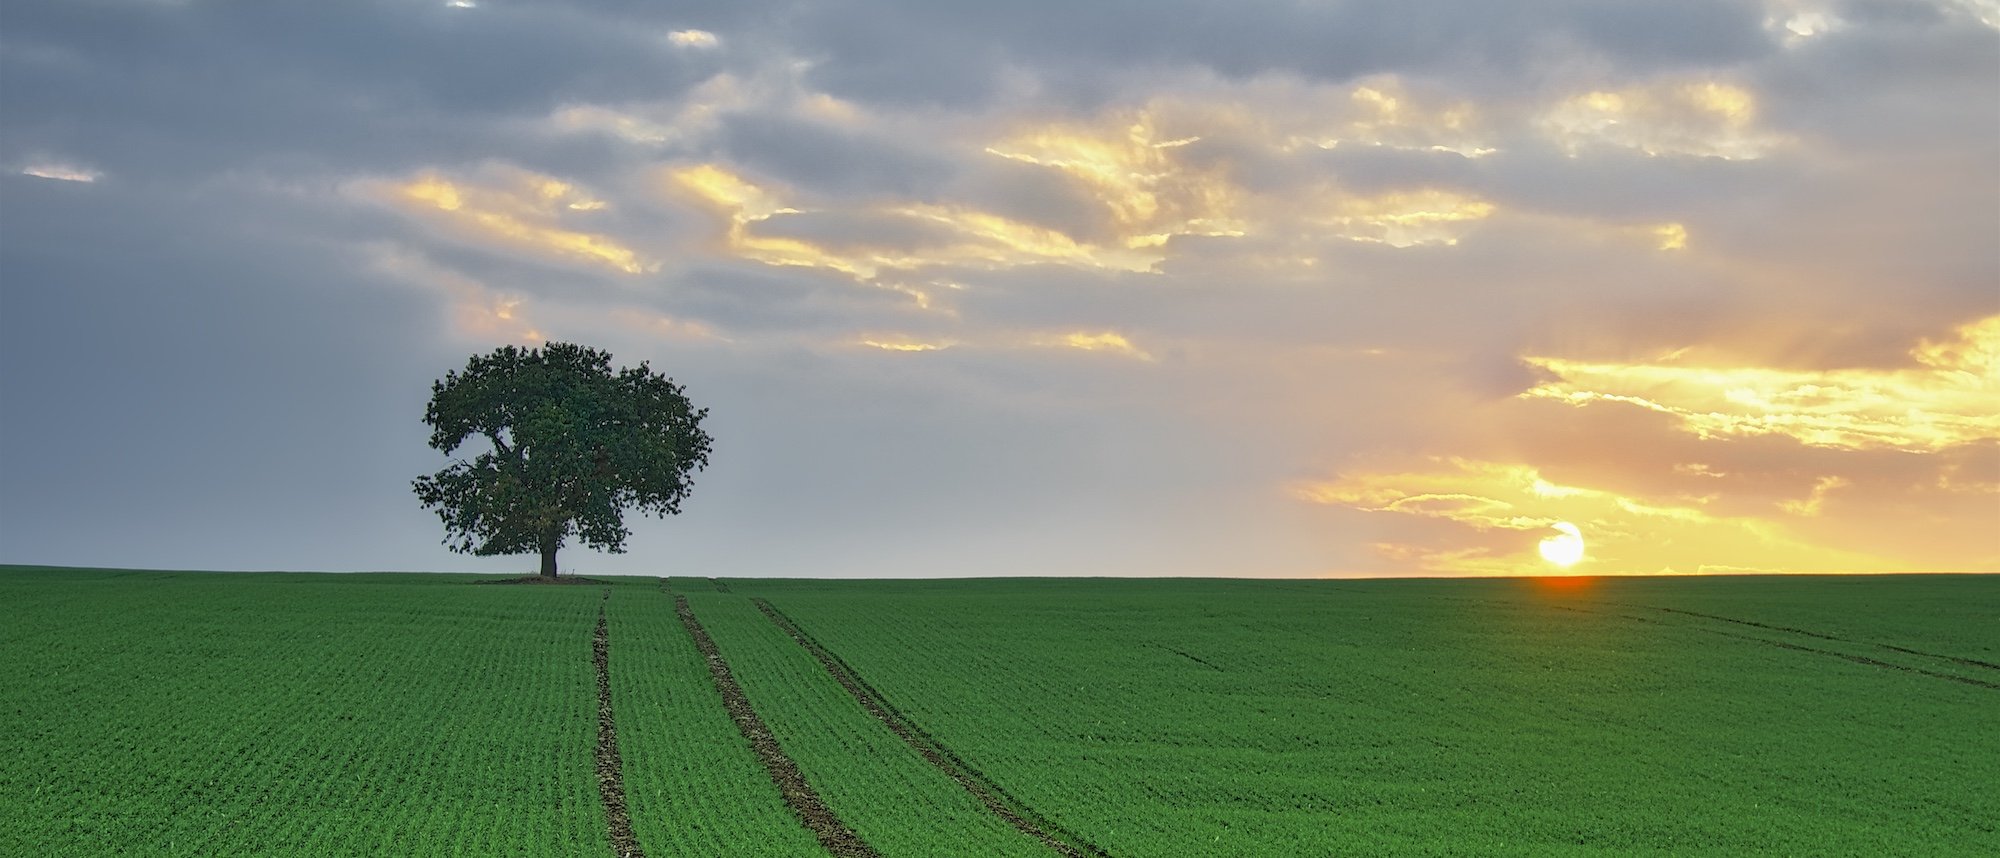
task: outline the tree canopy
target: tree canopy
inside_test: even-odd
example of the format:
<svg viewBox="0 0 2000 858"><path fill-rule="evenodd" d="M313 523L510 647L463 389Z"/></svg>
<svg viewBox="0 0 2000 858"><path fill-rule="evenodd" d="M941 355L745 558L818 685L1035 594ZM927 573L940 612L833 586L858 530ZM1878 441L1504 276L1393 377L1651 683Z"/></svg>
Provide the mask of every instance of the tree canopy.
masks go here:
<svg viewBox="0 0 2000 858"><path fill-rule="evenodd" d="M675 514L692 487L692 473L707 466L712 440L699 426L708 411L694 408L679 385L644 364L613 370L609 353L578 345L550 342L540 349L508 346L471 358L466 368L437 381L423 419L433 430L429 445L449 455L477 435L489 449L412 482L422 505L435 511L446 528L445 544L454 551L479 555L540 554L540 575L556 577L555 552L572 536L585 545L613 553L621 553L629 533L622 516L628 507L663 517Z"/></svg>

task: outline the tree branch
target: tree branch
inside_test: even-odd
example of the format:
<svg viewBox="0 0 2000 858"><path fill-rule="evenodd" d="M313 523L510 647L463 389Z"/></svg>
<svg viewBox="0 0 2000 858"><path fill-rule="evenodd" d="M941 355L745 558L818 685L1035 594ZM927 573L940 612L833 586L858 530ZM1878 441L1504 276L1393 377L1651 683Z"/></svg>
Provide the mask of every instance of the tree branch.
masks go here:
<svg viewBox="0 0 2000 858"><path fill-rule="evenodd" d="M506 458L518 464L520 460L518 454L501 439L498 430L483 432L498 453Z"/></svg>

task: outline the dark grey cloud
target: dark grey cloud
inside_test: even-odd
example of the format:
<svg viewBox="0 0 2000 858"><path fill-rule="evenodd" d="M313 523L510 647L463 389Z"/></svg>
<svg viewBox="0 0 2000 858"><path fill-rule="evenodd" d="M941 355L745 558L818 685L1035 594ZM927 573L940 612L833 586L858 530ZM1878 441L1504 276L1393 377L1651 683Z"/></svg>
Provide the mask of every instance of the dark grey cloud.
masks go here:
<svg viewBox="0 0 2000 858"><path fill-rule="evenodd" d="M826 194L848 199L876 197L934 199L938 189L955 171L952 163L924 149L883 138L877 133L846 131L788 117L743 113L726 118L718 141L719 151L756 174L775 177L809 194Z"/></svg>
<svg viewBox="0 0 2000 858"><path fill-rule="evenodd" d="M1631 149L1594 152L1590 158L1570 158L1549 147L1524 146L1475 165L1476 174L1464 185L1504 205L1553 214L1642 223L1680 220L1720 204L1740 208L1772 204L1796 192L1812 180L1794 165L1762 160L1733 160L1697 155L1648 155Z"/></svg>
<svg viewBox="0 0 2000 858"><path fill-rule="evenodd" d="M832 271L790 271L752 263L706 263L695 266L656 294L656 306L667 313L712 323L725 332L748 333L787 331L822 335L847 335L861 329L923 322L923 315L908 294L867 286Z"/></svg>
<svg viewBox="0 0 2000 858"><path fill-rule="evenodd" d="M950 296L955 309L1008 330L1082 329L1126 331L1138 336L1174 331L1173 319L1186 319L1190 301L1199 300L1200 289L1191 289L1186 283L1130 272L1086 272L1063 266L1023 266L1001 271L945 271L946 276L969 285L963 294Z"/></svg>
<svg viewBox="0 0 2000 858"><path fill-rule="evenodd" d="M1764 116L1773 128L1851 156L1950 159L1960 167L1993 165L1992 148L1968 147L1968 142L2000 138L2000 101L1994 98L1994 81L2000 80L2000 41L1991 29L1960 18L1941 17L1923 4L1894 4L1894 8L1920 14L1873 21L1871 26L1851 26L1805 42L1784 62L1761 67L1755 79L1768 99Z"/></svg>
<svg viewBox="0 0 2000 858"><path fill-rule="evenodd" d="M0 144L11 150L56 148L120 173L211 171L263 164L305 163L386 169L428 158L477 159L510 149L504 120L541 115L571 101L610 101L671 96L715 72L715 60L701 52L670 50L663 30L631 27L555 5L507 5L465 10L408 3L264 4L59 2L10 4L0 58L0 107L10 118Z"/></svg>
<svg viewBox="0 0 2000 858"><path fill-rule="evenodd" d="M956 238L956 232L934 221L896 213L867 213L859 214L816 212L779 213L749 226L750 234L761 237L797 239L840 252L882 250L906 253L948 245Z"/></svg>
<svg viewBox="0 0 2000 858"><path fill-rule="evenodd" d="M1018 69L1040 76L1059 94L1090 90L1105 68L1203 67L1234 79L1281 73L1335 82L1383 72L1484 78L1519 76L1519 88L1558 51L1578 53L1631 74L1751 60L1772 50L1760 4L1719 0L1671 4L1582 2L1565 0L1497 5L1431 0L1412 3L1164 3L1146 2L995 4L879 1L807 4L797 20L797 40L817 62L812 80L830 91L859 100L928 104L981 103L1007 94L993 70Z"/></svg>
<svg viewBox="0 0 2000 858"><path fill-rule="evenodd" d="M1069 176L1042 166L1004 159L990 158L962 171L949 188L947 200L955 200L1002 217L1053 230L1079 240L1103 240L1110 236L1109 211L1104 200Z"/></svg>

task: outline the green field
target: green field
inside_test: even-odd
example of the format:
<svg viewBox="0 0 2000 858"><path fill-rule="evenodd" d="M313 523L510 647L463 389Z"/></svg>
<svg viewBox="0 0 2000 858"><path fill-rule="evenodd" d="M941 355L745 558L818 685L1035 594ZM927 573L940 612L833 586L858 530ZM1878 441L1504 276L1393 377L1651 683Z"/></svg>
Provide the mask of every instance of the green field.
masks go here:
<svg viewBox="0 0 2000 858"><path fill-rule="evenodd" d="M1514 580L1303 581L1046 579L887 581L612 579L605 586L478 586L464 576L181 573L0 568L0 855L613 855L592 761L598 730L591 638L600 605L608 618L609 677L632 831L649 855L828 855L791 809L728 710L673 601L684 596L768 733L838 822L881 855L2000 855L2000 576L1607 579L1571 588ZM759 603L819 649L802 647Z"/></svg>

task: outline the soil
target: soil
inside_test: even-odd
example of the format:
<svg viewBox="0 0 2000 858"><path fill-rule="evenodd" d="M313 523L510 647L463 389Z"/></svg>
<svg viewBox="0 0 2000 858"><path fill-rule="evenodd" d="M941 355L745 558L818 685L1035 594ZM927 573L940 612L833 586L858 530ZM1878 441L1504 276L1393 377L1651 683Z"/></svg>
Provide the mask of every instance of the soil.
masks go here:
<svg viewBox="0 0 2000 858"><path fill-rule="evenodd" d="M595 769L606 817L608 834L616 858L644 858L644 853L631 828L622 779L622 762L619 751L611 700L608 667L608 632L605 610L601 602L592 643L598 701L598 739L595 755ZM608 601L611 590L605 589L603 601Z"/></svg>
<svg viewBox="0 0 2000 858"><path fill-rule="evenodd" d="M726 709L759 758L786 801L803 824L829 852L836 856L880 856L877 852L841 821L816 793L793 761L782 750L765 724L752 708L719 650L694 615L685 596L675 595L676 611L709 666L712 678Z"/></svg>
<svg viewBox="0 0 2000 858"><path fill-rule="evenodd" d="M1023 805L920 730L899 712L890 706L847 665L804 633L766 600L753 597L752 602L776 625L817 659L828 673L870 714L975 797L990 811L1059 854L1073 858L1108 855L1103 850L1045 820L1036 817Z"/></svg>

